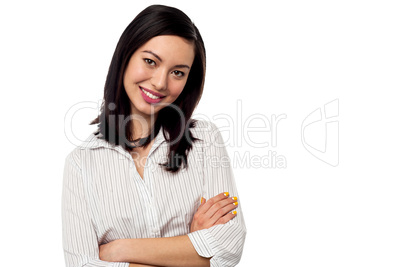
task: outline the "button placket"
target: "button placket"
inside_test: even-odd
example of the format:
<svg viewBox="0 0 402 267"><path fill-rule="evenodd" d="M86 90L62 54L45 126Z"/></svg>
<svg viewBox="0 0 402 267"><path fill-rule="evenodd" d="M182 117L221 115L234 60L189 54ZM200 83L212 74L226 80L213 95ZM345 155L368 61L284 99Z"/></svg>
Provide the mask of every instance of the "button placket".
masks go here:
<svg viewBox="0 0 402 267"><path fill-rule="evenodd" d="M130 164L129 166L131 175L135 178L136 181L144 201L147 205L146 210L146 216L148 224L149 234L152 237L160 237L160 231L158 227L158 218L155 206L153 191L153 182L152 175L148 175L150 166L157 166L150 163L153 155L163 141L164 140L156 140L151 148L144 166L144 174L142 179L138 172L136 169L134 161L129 153L126 154L130 156ZM155 170L150 170L151 172Z"/></svg>
<svg viewBox="0 0 402 267"><path fill-rule="evenodd" d="M147 190L149 194L149 223L150 233L152 237L160 237L160 233L158 225L158 218L156 210L155 203L153 188L154 181L152 175L148 175L150 171L152 172L153 170L149 170L150 166L155 166L150 163L152 160L152 155L150 155L147 160L144 167L144 175L145 183Z"/></svg>
<svg viewBox="0 0 402 267"><path fill-rule="evenodd" d="M145 168L144 171L144 179L141 178L138 172L135 167L135 164L132 158L130 158L129 167L130 176L133 177L134 180L138 189L143 200L143 203L147 206L145 207L146 213L146 220L148 224L148 228L150 229L149 237L154 237L153 230L152 232L153 228L154 222L153 224L152 205L152 196L148 189L147 183L144 181L145 177Z"/></svg>

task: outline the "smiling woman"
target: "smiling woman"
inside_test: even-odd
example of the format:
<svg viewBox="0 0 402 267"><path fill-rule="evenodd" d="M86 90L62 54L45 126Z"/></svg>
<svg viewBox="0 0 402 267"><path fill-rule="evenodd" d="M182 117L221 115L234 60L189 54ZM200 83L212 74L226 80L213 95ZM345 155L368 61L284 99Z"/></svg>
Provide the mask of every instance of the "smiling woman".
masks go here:
<svg viewBox="0 0 402 267"><path fill-rule="evenodd" d="M63 244L67 266L127 267L142 266L235 266L240 260L246 234L246 230L232 170L227 163L228 156L220 133L214 124L206 121L195 121L191 116L202 95L205 75L205 48L199 31L187 16L177 8L155 5L147 8L134 19L123 33L116 48L107 76L101 113L92 123L98 125L98 130L89 136L87 140L68 155L65 162L62 205L63 225ZM213 157L215 162L221 160L221 164L208 164Z"/></svg>
<svg viewBox="0 0 402 267"><path fill-rule="evenodd" d="M144 118L148 118L152 115L157 115L162 108L174 102L184 89L192 63L194 59L194 43L181 37L170 35L163 35L154 37L137 50L130 59L124 77L124 88L131 102L131 112L140 115ZM149 104L162 103L159 105L151 105Z"/></svg>

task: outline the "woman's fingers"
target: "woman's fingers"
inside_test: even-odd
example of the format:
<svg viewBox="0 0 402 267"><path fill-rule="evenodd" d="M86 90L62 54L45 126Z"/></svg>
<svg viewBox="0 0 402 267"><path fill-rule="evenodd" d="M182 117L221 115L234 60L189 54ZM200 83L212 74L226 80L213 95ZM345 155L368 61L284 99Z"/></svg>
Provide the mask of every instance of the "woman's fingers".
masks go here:
<svg viewBox="0 0 402 267"><path fill-rule="evenodd" d="M237 197L229 197L229 192L224 192L213 197L207 201L202 196L201 203L197 211L194 215L193 220L190 227L190 233L198 230L206 229L214 225L223 224L234 218L236 214L236 211L232 211L238 207Z"/></svg>
<svg viewBox="0 0 402 267"><path fill-rule="evenodd" d="M225 193L221 193L211 198L207 201L206 200L205 204L199 207L198 212L202 214L206 213L215 203L218 203L223 200L228 198L229 194L228 192L223 192Z"/></svg>
<svg viewBox="0 0 402 267"><path fill-rule="evenodd" d="M216 215L220 217L221 217L231 210L230 208L227 212L226 210L230 207L233 206L233 203L237 202L237 197L228 197L226 198L214 203L205 214L209 218L211 218Z"/></svg>
<svg viewBox="0 0 402 267"><path fill-rule="evenodd" d="M208 220L208 224L212 226L221 218L229 212L233 210L238 207L237 197L228 197L229 193L228 192L224 192L212 198L205 202L204 201L203 207L199 209L200 214L202 214L205 219Z"/></svg>
<svg viewBox="0 0 402 267"><path fill-rule="evenodd" d="M230 198L224 201L221 202L223 202L222 207L217 210L213 215L211 218L212 223L214 224L220 220L221 222L217 224L225 223L229 220L225 221L226 218L232 217L228 220L234 217L228 216L224 219L223 218L231 211L237 208L238 204L237 199L237 197L232 197L234 198ZM232 214L235 215L236 213ZM224 204L227 203L226 205Z"/></svg>
<svg viewBox="0 0 402 267"><path fill-rule="evenodd" d="M237 213L238 212L234 210L234 211L228 213L224 216L219 218L214 224L215 225L224 224L226 223L235 217Z"/></svg>

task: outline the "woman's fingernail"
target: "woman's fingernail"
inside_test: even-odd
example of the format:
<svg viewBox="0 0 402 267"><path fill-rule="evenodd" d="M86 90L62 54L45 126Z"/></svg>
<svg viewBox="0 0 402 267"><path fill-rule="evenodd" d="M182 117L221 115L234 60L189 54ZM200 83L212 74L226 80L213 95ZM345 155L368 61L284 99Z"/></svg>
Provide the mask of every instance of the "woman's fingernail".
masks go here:
<svg viewBox="0 0 402 267"><path fill-rule="evenodd" d="M237 204L238 206L238 202L237 202L232 203L236 206Z"/></svg>
<svg viewBox="0 0 402 267"><path fill-rule="evenodd" d="M237 199L237 197L232 197L232 198L235 202Z"/></svg>
<svg viewBox="0 0 402 267"><path fill-rule="evenodd" d="M233 211L232 214L235 214L233 215L237 214L237 211Z"/></svg>
<svg viewBox="0 0 402 267"><path fill-rule="evenodd" d="M203 203L203 199L205 202L205 200L202 196L201 199L201 204Z"/></svg>
<svg viewBox="0 0 402 267"><path fill-rule="evenodd" d="M224 192L225 197L226 196L229 196L229 192Z"/></svg>

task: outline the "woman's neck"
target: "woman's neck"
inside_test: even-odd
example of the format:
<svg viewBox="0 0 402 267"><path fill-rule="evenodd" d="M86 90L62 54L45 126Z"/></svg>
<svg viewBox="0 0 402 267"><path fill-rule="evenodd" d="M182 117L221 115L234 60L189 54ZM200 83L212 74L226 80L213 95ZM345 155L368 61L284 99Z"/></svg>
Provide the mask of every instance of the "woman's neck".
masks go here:
<svg viewBox="0 0 402 267"><path fill-rule="evenodd" d="M156 117L154 116L150 116L146 117L136 115L132 120L133 125L132 140L141 139L139 138L144 138L150 135L152 130L155 123Z"/></svg>

